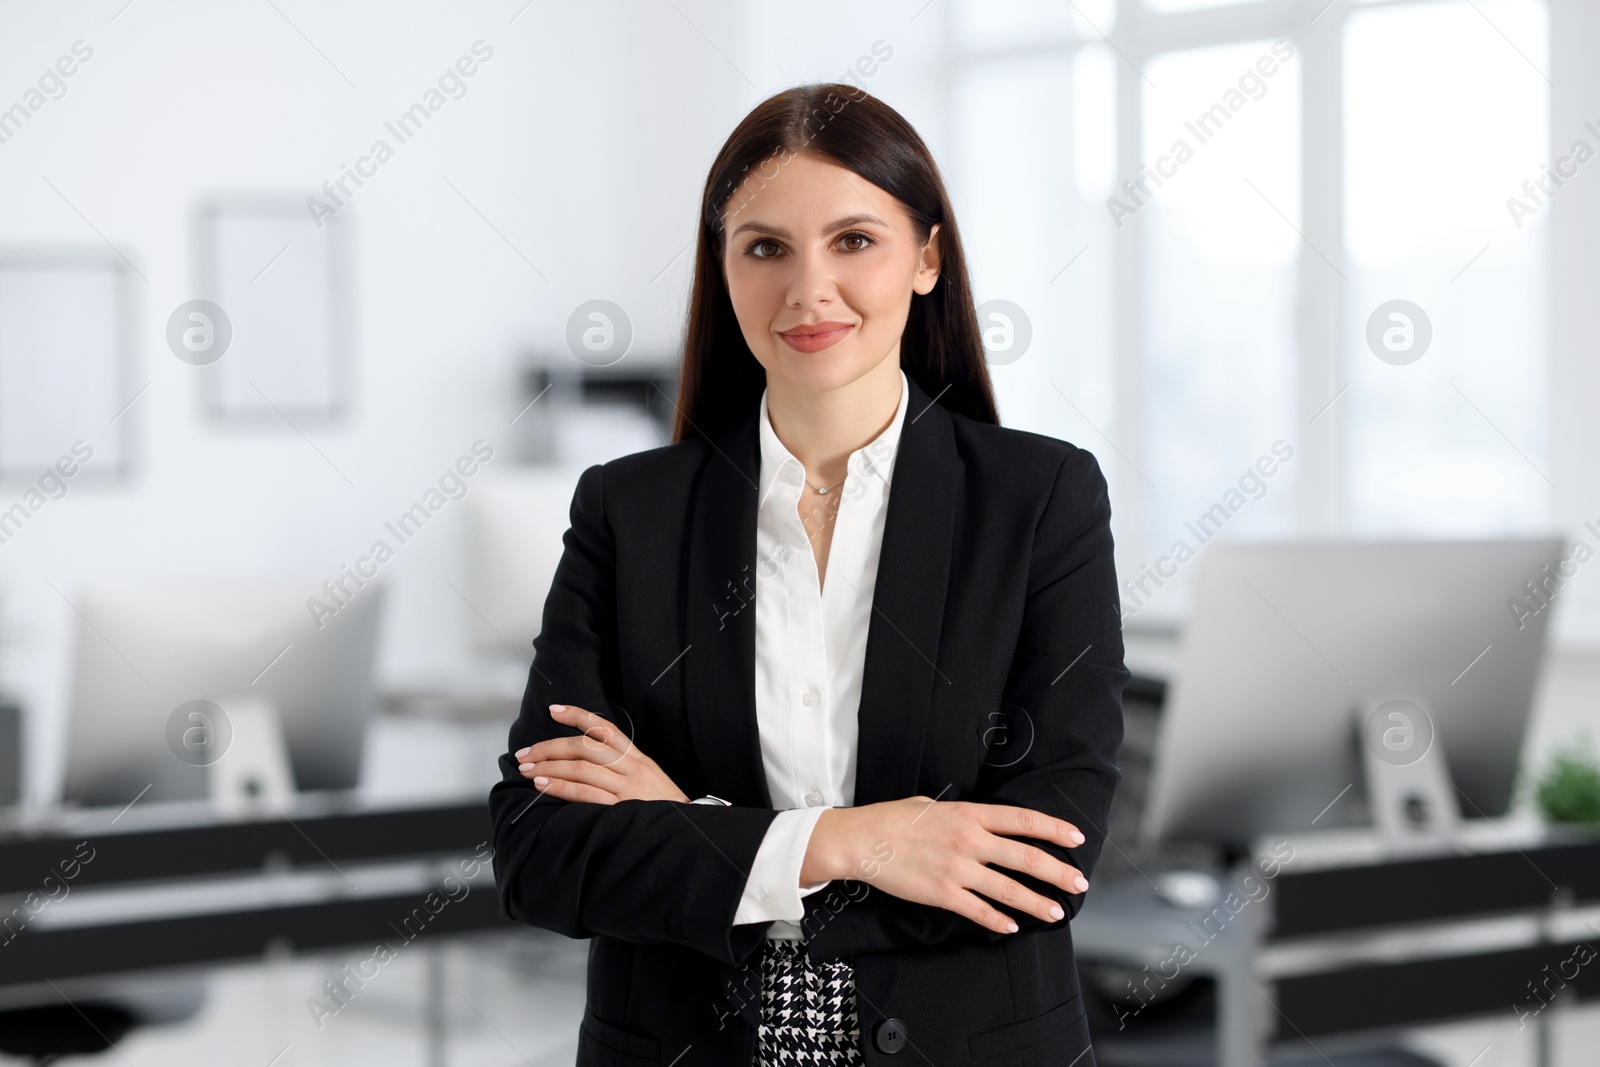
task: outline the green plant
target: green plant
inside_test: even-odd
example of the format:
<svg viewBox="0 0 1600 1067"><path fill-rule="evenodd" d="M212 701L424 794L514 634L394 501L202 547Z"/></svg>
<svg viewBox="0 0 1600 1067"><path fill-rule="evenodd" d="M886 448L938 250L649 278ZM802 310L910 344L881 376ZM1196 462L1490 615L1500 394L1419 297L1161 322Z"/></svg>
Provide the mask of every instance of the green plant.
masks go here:
<svg viewBox="0 0 1600 1067"><path fill-rule="evenodd" d="M1536 786L1535 799L1546 820L1553 823L1600 824L1600 764L1594 755L1592 746L1586 737L1581 744L1572 744L1558 748Z"/></svg>

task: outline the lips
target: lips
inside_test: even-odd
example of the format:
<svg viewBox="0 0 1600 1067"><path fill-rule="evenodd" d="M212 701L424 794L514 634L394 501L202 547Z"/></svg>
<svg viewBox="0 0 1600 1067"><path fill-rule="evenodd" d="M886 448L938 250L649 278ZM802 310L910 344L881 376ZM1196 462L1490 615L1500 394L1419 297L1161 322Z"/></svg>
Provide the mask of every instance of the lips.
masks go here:
<svg viewBox="0 0 1600 1067"><path fill-rule="evenodd" d="M830 321L799 326L779 333L786 343L798 351L813 352L828 348L846 336L853 328L853 324Z"/></svg>

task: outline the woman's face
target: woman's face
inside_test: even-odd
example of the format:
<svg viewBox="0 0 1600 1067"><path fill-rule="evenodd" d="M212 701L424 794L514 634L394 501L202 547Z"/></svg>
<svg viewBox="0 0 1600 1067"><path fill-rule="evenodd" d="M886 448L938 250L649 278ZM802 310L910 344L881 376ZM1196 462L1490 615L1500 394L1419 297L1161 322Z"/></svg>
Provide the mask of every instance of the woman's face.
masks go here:
<svg viewBox="0 0 1600 1067"><path fill-rule="evenodd" d="M844 167L809 153L797 153L781 164L776 157L753 169L726 206L722 265L732 304L748 347L767 371L769 385L778 382L804 392L823 393L849 385L891 357L899 368L899 346L913 293L927 294L938 280L937 224L925 247L916 243L909 216L893 196Z"/></svg>

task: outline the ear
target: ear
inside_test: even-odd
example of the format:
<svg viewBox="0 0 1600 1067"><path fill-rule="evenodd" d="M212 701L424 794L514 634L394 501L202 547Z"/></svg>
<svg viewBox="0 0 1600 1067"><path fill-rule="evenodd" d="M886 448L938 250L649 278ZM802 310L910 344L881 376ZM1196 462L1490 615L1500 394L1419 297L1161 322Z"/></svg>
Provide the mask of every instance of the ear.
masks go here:
<svg viewBox="0 0 1600 1067"><path fill-rule="evenodd" d="M913 282L913 290L919 294L925 295L933 290L938 280L941 264L940 247L937 239L941 224L936 223L931 227L928 239L921 251L919 268Z"/></svg>

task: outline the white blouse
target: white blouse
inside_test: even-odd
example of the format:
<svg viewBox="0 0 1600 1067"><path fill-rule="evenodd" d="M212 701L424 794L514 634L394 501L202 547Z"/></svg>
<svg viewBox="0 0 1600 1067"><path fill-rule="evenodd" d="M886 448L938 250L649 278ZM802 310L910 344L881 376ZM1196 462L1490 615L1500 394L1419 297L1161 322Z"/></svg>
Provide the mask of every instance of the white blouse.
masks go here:
<svg viewBox="0 0 1600 1067"><path fill-rule="evenodd" d="M901 398L893 421L876 439L849 455L845 482L829 492L841 494L824 580L820 580L808 532L818 529L825 499L811 496L817 515L802 522L798 509L805 477L804 465L789 452L772 429L765 389L760 400L760 477L758 490L755 682L759 740L771 802L779 811L758 849L733 924L775 920L767 938L800 939L804 897L828 884L799 885L799 874L812 831L824 809L853 804L860 700L867 638L894 461L909 398L909 386L903 369Z"/></svg>

